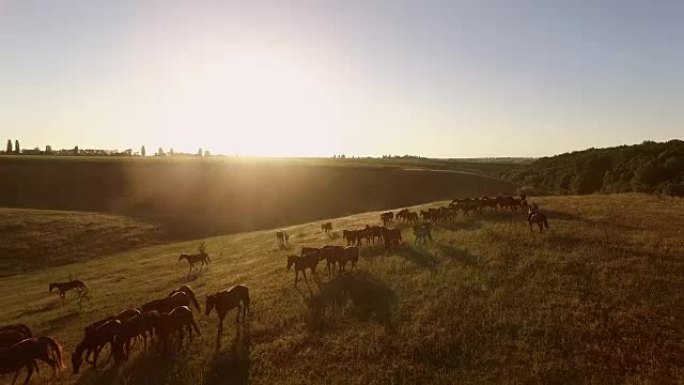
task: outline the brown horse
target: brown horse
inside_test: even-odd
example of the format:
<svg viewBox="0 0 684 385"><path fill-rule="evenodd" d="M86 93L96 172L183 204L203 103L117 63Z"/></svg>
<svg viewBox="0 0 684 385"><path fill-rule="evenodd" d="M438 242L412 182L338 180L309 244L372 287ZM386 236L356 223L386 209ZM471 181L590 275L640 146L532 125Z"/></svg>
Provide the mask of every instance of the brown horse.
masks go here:
<svg viewBox="0 0 684 385"><path fill-rule="evenodd" d="M331 221L321 225L321 229L326 233L331 232L333 229Z"/></svg>
<svg viewBox="0 0 684 385"><path fill-rule="evenodd" d="M345 271L347 262L351 262L351 267L352 271L355 268L359 258L359 248L356 246L348 246L343 249L341 261L340 259L339 264L342 271Z"/></svg>
<svg viewBox="0 0 684 385"><path fill-rule="evenodd" d="M197 254L187 255L189 254L181 254L179 257L178 262L184 259L188 261L189 266L189 270L187 274L188 277L196 264L200 263L200 272L205 264L208 265L210 261L208 254L203 251Z"/></svg>
<svg viewBox="0 0 684 385"><path fill-rule="evenodd" d="M200 306L197 300L194 292L190 286L188 285L184 285L174 290L169 294L169 298L170 297L177 293L184 293L188 295L198 312L201 312Z"/></svg>
<svg viewBox="0 0 684 385"><path fill-rule="evenodd" d="M64 302L66 292L75 289L79 291L87 290L86 285L82 281L78 280L71 281L65 282L60 282L50 283L49 288L49 292L52 292L56 288L59 292L60 297Z"/></svg>
<svg viewBox="0 0 684 385"><path fill-rule="evenodd" d="M0 347L8 347L13 345L25 339L34 337L31 331L25 324L13 324L0 327Z"/></svg>
<svg viewBox="0 0 684 385"><path fill-rule="evenodd" d="M141 314L141 310L138 308L130 308L125 310L124 310L114 316L110 316L98 321L92 323L84 328L84 331L86 334L98 328L108 322L114 320L118 320L124 322L130 319L138 316Z"/></svg>
<svg viewBox="0 0 684 385"><path fill-rule="evenodd" d="M345 248L342 246L323 246L319 259L326 259L326 269L330 277L335 266L336 265L341 265L344 258L344 252Z"/></svg>
<svg viewBox="0 0 684 385"><path fill-rule="evenodd" d="M206 309L205 315L209 316L212 309L215 308L219 318L217 337L217 347L220 343L220 338L223 331L223 321L228 311L236 307L238 308L236 316L236 323L240 323L240 313L243 313L242 321L243 325L246 321L246 315L249 311L250 301L248 287L241 285L237 285L229 289L207 296L205 309Z"/></svg>
<svg viewBox="0 0 684 385"><path fill-rule="evenodd" d="M155 317L151 317L149 313L139 314L122 322L121 326L116 334L114 347L116 352L121 355L123 359L127 359L130 354L130 346L135 339L140 338L144 340L144 348L147 348L147 338L148 332L151 337L151 330L153 326L150 321Z"/></svg>
<svg viewBox="0 0 684 385"><path fill-rule="evenodd" d="M187 294L183 292L178 292L170 296L160 299L154 300L147 303L142 306L142 312L145 313L153 310L157 310L161 313L167 313L177 307L182 306L186 306L190 307L193 301L191 297ZM199 310L199 306L197 303L196 306Z"/></svg>
<svg viewBox="0 0 684 385"><path fill-rule="evenodd" d="M53 369L53 377L62 369L65 367L62 359L62 346L50 337L38 337L36 338L28 338L9 347L0 348L0 374L4 374L16 372L12 384L16 382L18 375L22 368L27 368L28 374L24 384L28 384L33 373L37 366L34 360L40 360L46 362Z"/></svg>
<svg viewBox="0 0 684 385"><path fill-rule="evenodd" d="M396 228L397 229L385 229L383 232L383 236L385 244L385 249L390 249L394 246L402 242L402 237L400 229Z"/></svg>
<svg viewBox="0 0 684 385"><path fill-rule="evenodd" d="M88 330L85 334L83 339L77 346L71 357L73 373L78 374L82 361L83 353L86 353L86 361L91 354L93 355L92 366L94 369L96 367L98 358L101 351L108 343L110 345L111 353L117 362L122 358L122 353L116 350L115 339L121 328L122 322L118 320L110 320L96 328Z"/></svg>
<svg viewBox="0 0 684 385"><path fill-rule="evenodd" d="M192 312L188 306L179 306L167 313L162 313L153 321L155 326L156 333L158 336L164 352L168 352L168 340L171 335L178 332L180 339L179 349L182 347L186 331L192 341L193 330L199 334L201 333L193 317Z"/></svg>
<svg viewBox="0 0 684 385"><path fill-rule="evenodd" d="M544 228L548 231L549 227L548 223L547 218L544 213L538 212L531 212L532 208L528 208L528 222L530 227L530 231L533 231L532 227L533 223L537 224L539 228L539 232L542 233Z"/></svg>
<svg viewBox="0 0 684 385"><path fill-rule="evenodd" d="M310 269L312 277L315 273L315 271L319 261L319 252L310 252L301 256L293 255L289 255L287 258L287 270L294 266L295 274L295 286L297 285L299 272L301 272L308 285L308 280L306 276L306 269Z"/></svg>
<svg viewBox="0 0 684 385"><path fill-rule="evenodd" d="M381 216L380 216L384 226L386 226L390 223L391 223L394 218L394 213L392 212L384 212L386 213L382 213Z"/></svg>

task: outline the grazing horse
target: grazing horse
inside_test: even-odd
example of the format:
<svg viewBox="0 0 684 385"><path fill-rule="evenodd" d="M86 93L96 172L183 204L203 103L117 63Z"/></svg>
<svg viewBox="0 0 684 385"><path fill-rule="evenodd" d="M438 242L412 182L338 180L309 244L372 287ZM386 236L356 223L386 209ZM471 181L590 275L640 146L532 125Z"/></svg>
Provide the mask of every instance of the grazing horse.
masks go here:
<svg viewBox="0 0 684 385"><path fill-rule="evenodd" d="M116 334L114 349L124 360L127 359L130 354L130 346L135 338L142 338L144 342L144 347L147 348L147 335L152 330L149 313L139 314L122 322L121 326Z"/></svg>
<svg viewBox="0 0 684 385"><path fill-rule="evenodd" d="M40 360L46 362L53 369L53 377L62 369L65 367L62 359L62 346L50 337L38 337L25 339L8 347L4 347L0 348L0 374L4 374L16 372L12 384L15 383L22 368L26 368L28 373L24 384L28 384L34 371L38 369L35 360Z"/></svg>
<svg viewBox="0 0 684 385"><path fill-rule="evenodd" d="M547 218L544 213L538 212L533 211L532 207L528 207L528 222L530 227L530 231L533 231L532 228L533 223L536 223L539 227L539 232L542 233L544 228L548 231L549 227L548 223Z"/></svg>
<svg viewBox="0 0 684 385"><path fill-rule="evenodd" d="M338 262L342 271L345 271L347 262L351 262L351 267L352 271L355 268L359 258L359 248L356 246L348 246L343 249L342 256L341 260Z"/></svg>
<svg viewBox="0 0 684 385"><path fill-rule="evenodd" d="M320 252L316 249L317 251L313 252L309 252L300 256L295 255L291 255L287 257L287 271L294 265L295 275L295 286L297 285L299 272L301 272L304 277L306 283L308 284L308 280L306 276L306 268L310 269L312 277L315 273L316 268L318 264Z"/></svg>
<svg viewBox="0 0 684 385"><path fill-rule="evenodd" d="M117 362L121 357L117 352L115 348L115 338L120 329L122 322L118 320L110 320L98 327L91 330L85 334L83 339L77 346L71 357L73 373L78 374L82 361L83 353L85 353L86 361L91 354L93 355L92 366L94 369L97 365L97 360L102 349L109 343L111 352Z"/></svg>
<svg viewBox="0 0 684 385"><path fill-rule="evenodd" d="M201 312L200 306L197 300L194 292L190 286L188 285L184 285L174 290L169 294L169 298L170 297L177 293L185 293L191 300L198 312Z"/></svg>
<svg viewBox="0 0 684 385"><path fill-rule="evenodd" d="M423 246L428 241L426 240L432 241L431 229L428 223L424 223L422 224L418 224L413 227L414 235L415 236L414 245L418 245Z"/></svg>
<svg viewBox="0 0 684 385"><path fill-rule="evenodd" d="M193 336L193 330L201 335L201 333L193 317L192 312L188 306L180 306L175 308L168 313L162 313L155 317L154 322L156 334L159 336L162 348L166 353L169 337L177 332L180 338L179 348L182 348L186 330L191 340Z"/></svg>
<svg viewBox="0 0 684 385"><path fill-rule="evenodd" d="M192 297L184 292L177 292L172 295L164 298L151 301L145 304L141 308L143 313L146 313L155 310L161 313L165 313L169 312L175 308L181 306L189 306L194 302L196 307L199 311L199 305L196 300L196 298L193 302L193 297Z"/></svg>
<svg viewBox="0 0 684 385"><path fill-rule="evenodd" d="M289 247L289 238L288 234L284 231L280 230L276 232L276 236L279 247L281 250L290 248Z"/></svg>
<svg viewBox="0 0 684 385"><path fill-rule="evenodd" d="M223 331L223 321L228 311L236 307L238 308L236 316L236 323L240 323L240 314L242 311L242 323L246 323L246 315L249 311L250 301L248 287L241 285L236 285L228 290L224 290L208 296L206 297L205 315L209 316L213 308L215 308L219 318L217 337L217 347L220 343L220 339Z"/></svg>
<svg viewBox="0 0 684 385"><path fill-rule="evenodd" d="M321 229L326 233L331 232L333 229L331 221L321 225Z"/></svg>
<svg viewBox="0 0 684 385"><path fill-rule="evenodd" d="M60 282L50 283L49 288L49 292L52 292L54 288L58 289L61 300L64 301L66 292L75 289L79 291L87 290L86 285L82 281L78 280L73 280L66 282Z"/></svg>
<svg viewBox="0 0 684 385"><path fill-rule="evenodd" d="M419 220L419 218L418 213L414 212L407 212L406 215L406 221L409 222L418 222Z"/></svg>
<svg viewBox="0 0 684 385"><path fill-rule="evenodd" d="M34 337L31 331L25 324L13 324L0 327L0 347L8 347L13 345L25 339Z"/></svg>

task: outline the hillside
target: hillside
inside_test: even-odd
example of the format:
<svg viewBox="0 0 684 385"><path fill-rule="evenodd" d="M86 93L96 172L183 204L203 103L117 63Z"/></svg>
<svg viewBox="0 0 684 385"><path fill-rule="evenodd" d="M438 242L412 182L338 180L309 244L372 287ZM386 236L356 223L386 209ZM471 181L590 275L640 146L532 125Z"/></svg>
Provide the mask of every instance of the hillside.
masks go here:
<svg viewBox="0 0 684 385"><path fill-rule="evenodd" d="M591 149L542 158L528 164L501 170L500 175L505 179L522 186L530 186L542 191L558 194L586 194L598 192L610 193L621 192L635 192L662 193L684 197L684 141L672 140L665 143L646 142L636 145L596 149Z"/></svg>
<svg viewBox="0 0 684 385"><path fill-rule="evenodd" d="M0 208L0 277L32 270L70 263L79 262L105 255L159 243L165 239L163 231L156 226L120 216L81 212Z"/></svg>
<svg viewBox="0 0 684 385"><path fill-rule="evenodd" d="M3 177L3 184L0 188L0 206L6 207L103 212L138 218L159 225L172 237L181 239L263 229L362 212L453 198L454 196L493 195L511 193L515 188L513 184L469 170L447 172L397 167L385 167L386 163L369 164L352 160L274 160L218 158L166 158L158 159L19 156L0 157L0 173Z"/></svg>
<svg viewBox="0 0 684 385"><path fill-rule="evenodd" d="M232 325L233 311L227 317L222 347L214 349L217 316L194 313L203 335L168 363L154 353L137 350L131 360L119 368L113 366L72 376L69 370L62 375L65 384L318 384L589 383L682 383L684 375L684 201L637 194L554 197L535 199L549 216L551 231L546 234L531 233L522 214L492 213L440 225L434 233L434 243L423 249L413 247L413 236L404 229L404 245L386 256L380 247L363 246L358 271L330 278L321 272L315 282L293 286L294 272L285 270L285 252L278 250L272 230L205 239L213 265L189 281L185 280L187 265L177 260L178 253L195 250L198 242L157 246L0 279L0 324L23 322L63 342L70 355L88 323L162 295L186 282L201 296L242 282L250 288L252 312L248 329L240 330ZM296 251L299 247L341 243L339 230L379 223L377 212L334 219L335 236L323 235L319 222L287 228ZM71 276L84 280L91 289L91 302L80 311L73 300L61 308L57 296L46 293L47 283Z"/></svg>

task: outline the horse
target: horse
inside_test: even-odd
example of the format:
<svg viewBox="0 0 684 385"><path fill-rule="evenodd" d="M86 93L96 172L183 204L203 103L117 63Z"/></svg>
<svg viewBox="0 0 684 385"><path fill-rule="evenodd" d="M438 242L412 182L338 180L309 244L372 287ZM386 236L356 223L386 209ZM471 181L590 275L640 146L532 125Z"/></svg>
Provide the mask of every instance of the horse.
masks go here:
<svg viewBox="0 0 684 385"><path fill-rule="evenodd" d="M281 250L289 248L288 244L289 238L288 234L284 231L280 230L276 232L276 236L278 243L279 247Z"/></svg>
<svg viewBox="0 0 684 385"><path fill-rule="evenodd" d="M184 285L174 290L169 294L169 297L172 296L177 293L184 293L188 295L198 312L201 312L200 306L197 300L194 292L189 285Z"/></svg>
<svg viewBox="0 0 684 385"><path fill-rule="evenodd" d="M121 326L116 334L114 342L115 342L114 349L123 359L127 359L130 354L130 346L135 338L142 338L144 342L144 348L147 348L147 336L153 327L150 322L151 318L148 313L143 314L139 313L139 314L122 322Z"/></svg>
<svg viewBox="0 0 684 385"><path fill-rule="evenodd" d="M327 233L333 230L332 224L331 222L327 222L327 223L321 225L321 229L326 233Z"/></svg>
<svg viewBox="0 0 684 385"><path fill-rule="evenodd" d="M88 333L98 328L108 322L114 320L118 320L124 322L132 318L139 316L141 313L141 309L137 308L130 308L125 310L124 310L114 316L110 316L98 321L92 323L84 328L84 333Z"/></svg>
<svg viewBox="0 0 684 385"><path fill-rule="evenodd" d="M359 248L356 246L348 246L343 249L342 254L341 260L338 262L342 271L345 271L347 262L351 262L351 267L352 271L355 268L359 258Z"/></svg>
<svg viewBox="0 0 684 385"><path fill-rule="evenodd" d="M199 305L196 300L197 299L193 300L194 296L192 297L184 292L177 292L172 295L164 298L151 301L145 304L141 308L142 312L145 313L155 310L161 313L165 313L169 312L175 308L181 306L189 306L194 302L194 303L199 312L200 310Z"/></svg>
<svg viewBox="0 0 684 385"><path fill-rule="evenodd" d="M38 369L35 360L40 360L46 362L52 369L53 373L53 377L60 371L65 368L62 357L62 348L60 344L52 338L43 336L44 337L31 338L25 339L8 347L4 347L0 348L0 374L4 374L16 372L12 384L15 383L22 368L26 368L28 373L24 384L28 384L34 371Z"/></svg>
<svg viewBox="0 0 684 385"><path fill-rule="evenodd" d="M364 232L370 244L370 240L374 243L378 240L382 239L382 234L385 228L386 227L380 226L372 226L366 225Z"/></svg>
<svg viewBox="0 0 684 385"><path fill-rule="evenodd" d="M75 289L79 291L87 290L86 285L82 281L78 280L74 280L66 282L57 282L49 284L49 292L52 292L54 288L58 289L61 300L64 301L66 292Z"/></svg>
<svg viewBox="0 0 684 385"><path fill-rule="evenodd" d="M428 241L426 240L432 241L432 238L430 226L426 223L418 224L413 227L414 235L415 236L414 245L418 245L422 246Z"/></svg>
<svg viewBox="0 0 684 385"><path fill-rule="evenodd" d="M246 323L246 315L249 311L250 301L248 287L241 285L236 285L228 290L224 290L208 296L206 297L205 315L209 316L212 309L216 308L216 311L219 317L217 337L217 346L219 345L221 336L223 331L223 321L228 311L236 307L238 308L236 316L236 323L240 323L240 314L242 311L242 323Z"/></svg>
<svg viewBox="0 0 684 385"><path fill-rule="evenodd" d="M182 348L186 329L192 341L193 330L201 335L201 333L193 317L192 312L188 306L178 306L169 312L159 314L154 320L155 330L160 339L160 342L164 351L167 351L168 339L173 333L179 333L180 339L179 348Z"/></svg>
<svg viewBox="0 0 684 385"><path fill-rule="evenodd" d="M418 213L414 212L407 212L405 217L407 222L418 222L419 220L419 218Z"/></svg>
<svg viewBox="0 0 684 385"><path fill-rule="evenodd" d="M97 364L97 360L100 352L108 343L112 351L110 358L112 354L117 362L121 359L121 355L115 348L115 339L117 334L120 330L122 322L118 320L109 320L98 327L86 332L81 342L76 346L76 350L72 354L72 369L74 374L78 374L82 361L83 353L86 353L86 360L93 353L92 367L95 368Z"/></svg>
<svg viewBox="0 0 684 385"><path fill-rule="evenodd" d="M344 257L344 246L326 246L322 248L320 259L326 259L326 269L330 277L334 268L335 264L341 264Z"/></svg>
<svg viewBox="0 0 684 385"><path fill-rule="evenodd" d="M8 347L13 345L25 339L34 337L31 331L25 324L13 324L0 327L0 347Z"/></svg>
<svg viewBox="0 0 684 385"><path fill-rule="evenodd" d="M294 265L295 275L295 286L297 285L299 272L301 271L306 283L308 284L308 280L306 276L306 268L310 269L312 277L315 274L315 270L318 264L320 252L319 254L318 248L316 252L309 252L301 256L293 255L289 255L287 258L287 271Z"/></svg>
<svg viewBox="0 0 684 385"><path fill-rule="evenodd" d="M401 230L397 228L395 229L385 229L383 232L383 236L385 243L386 250L387 249L389 249L393 246L402 242Z"/></svg>
<svg viewBox="0 0 684 385"><path fill-rule="evenodd" d="M386 226L390 223L391 223L394 218L394 213L392 212L384 212L386 213L382 213L381 216L380 216L384 226Z"/></svg>
<svg viewBox="0 0 684 385"><path fill-rule="evenodd" d="M547 218L543 213L537 211L533 211L533 207L528 207L528 222L530 227L530 231L533 231L532 226L535 222L539 227L539 232L542 233L544 228L548 231L549 227L548 223Z"/></svg>
<svg viewBox="0 0 684 385"><path fill-rule="evenodd" d="M347 240L347 245L360 245L361 239L364 235L362 231L360 230L343 230L343 239Z"/></svg>
<svg viewBox="0 0 684 385"><path fill-rule="evenodd" d="M210 259L207 253L201 250L198 254L190 254L192 255L184 254L180 254L178 261L185 259L189 264L189 270L187 276L189 276L191 271L196 263L201 263L200 272L205 264L209 265Z"/></svg>

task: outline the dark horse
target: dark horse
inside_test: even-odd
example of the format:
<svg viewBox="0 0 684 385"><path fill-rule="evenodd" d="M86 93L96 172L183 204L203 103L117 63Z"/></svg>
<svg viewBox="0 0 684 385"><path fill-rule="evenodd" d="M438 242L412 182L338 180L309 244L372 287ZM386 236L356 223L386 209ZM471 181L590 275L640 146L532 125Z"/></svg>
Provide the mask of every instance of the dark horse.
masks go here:
<svg viewBox="0 0 684 385"><path fill-rule="evenodd" d="M9 347L0 348L0 374L16 372L12 384L15 383L22 368L27 368L28 374L24 384L28 384L33 373L38 368L34 360L41 360L47 363L53 369L53 377L59 371L65 367L62 358L62 347L53 339L48 337L33 338L25 339Z"/></svg>
<svg viewBox="0 0 684 385"><path fill-rule="evenodd" d="M327 233L333 230L333 227L331 222L327 222L327 223L321 225L321 229L326 233Z"/></svg>
<svg viewBox="0 0 684 385"><path fill-rule="evenodd" d="M530 231L532 231L532 226L535 222L539 227L540 234L544 228L548 231L549 227L548 223L547 218L544 214L540 212L536 212L530 207L528 207L528 222L530 227Z"/></svg>
<svg viewBox="0 0 684 385"><path fill-rule="evenodd" d="M194 254L190 255L186 254L181 254L178 260L180 261L184 259L188 261L189 266L189 270L187 276L189 276L196 263L201 263L200 272L205 264L209 265L210 259L207 253L202 249L198 254Z"/></svg>
<svg viewBox="0 0 684 385"><path fill-rule="evenodd" d="M315 251L312 250L305 253L301 256L293 255L289 255L287 258L287 267L288 271L293 265L295 272L295 287L298 281L299 272L301 272L308 285L308 280L306 276L306 268L310 269L312 277L315 273L316 268L318 264L319 260L320 251L317 250Z"/></svg>
<svg viewBox="0 0 684 385"><path fill-rule="evenodd" d="M25 339L34 337L31 331L25 324L13 324L0 327L0 347L8 347L13 345Z"/></svg>
<svg viewBox="0 0 684 385"><path fill-rule="evenodd" d="M164 298L151 301L145 304L141 308L143 313L155 310L161 313L169 312L175 308L181 306L189 306L193 303L199 312L201 311L198 303L193 294L192 296L183 292L176 292L171 295Z"/></svg>
<svg viewBox="0 0 684 385"><path fill-rule="evenodd" d="M237 285L229 289L207 296L205 310L206 308L206 316L209 316L212 309L215 308L219 317L219 320L217 336L217 347L220 343L220 338L223 331L223 321L228 311L236 307L238 308L236 316L236 323L240 323L240 314L242 311L242 323L246 323L246 315L249 310L250 302L249 295L249 291L247 287L242 285Z"/></svg>
<svg viewBox="0 0 684 385"><path fill-rule="evenodd" d="M60 282L50 283L49 288L49 292L52 292L54 288L58 289L59 293L61 299L64 300L66 292L71 290L76 289L80 291L87 290L86 286L82 281L78 280L71 281L65 282Z"/></svg>
<svg viewBox="0 0 684 385"><path fill-rule="evenodd" d="M174 290L169 294L169 298L170 297L177 293L184 293L189 297L196 308L200 313L201 311L200 306L197 300L194 292L190 286L188 285L184 285Z"/></svg>
<svg viewBox="0 0 684 385"><path fill-rule="evenodd" d="M77 346L71 357L72 363L72 369L74 374L78 374L82 361L84 352L87 360L91 354L93 355L92 368L96 367L99 354L104 347L109 343L111 350L111 356L112 354L117 362L122 358L122 352L117 352L115 348L115 339L121 328L122 322L118 320L109 320L95 328L89 329L87 327L83 340Z"/></svg>
<svg viewBox="0 0 684 385"><path fill-rule="evenodd" d="M185 306L179 306L167 313L160 313L162 314L152 313L156 316L153 322L156 333L158 335L163 351L167 353L168 341L169 337L174 333L178 333L180 338L179 345L182 347L185 334L187 330L191 341L193 330L199 334L201 333L196 323L189 307Z"/></svg>

